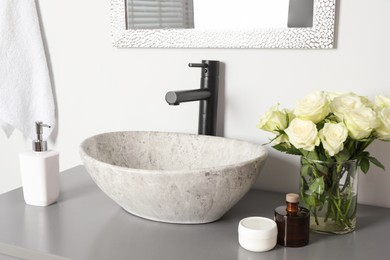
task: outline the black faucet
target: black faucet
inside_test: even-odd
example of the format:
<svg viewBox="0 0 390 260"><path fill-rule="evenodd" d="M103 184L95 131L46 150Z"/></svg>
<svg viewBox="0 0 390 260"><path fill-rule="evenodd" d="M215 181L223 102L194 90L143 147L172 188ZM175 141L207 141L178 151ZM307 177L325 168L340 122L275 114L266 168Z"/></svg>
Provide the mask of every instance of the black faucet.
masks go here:
<svg viewBox="0 0 390 260"><path fill-rule="evenodd" d="M205 135L216 135L217 114L218 98L219 74L219 61L206 60L202 60L202 63L189 63L189 67L198 67L202 69L201 76L200 89L189 90L185 91L171 91L166 94L165 99L169 105L178 105L183 102L200 101L198 128L198 134Z"/></svg>

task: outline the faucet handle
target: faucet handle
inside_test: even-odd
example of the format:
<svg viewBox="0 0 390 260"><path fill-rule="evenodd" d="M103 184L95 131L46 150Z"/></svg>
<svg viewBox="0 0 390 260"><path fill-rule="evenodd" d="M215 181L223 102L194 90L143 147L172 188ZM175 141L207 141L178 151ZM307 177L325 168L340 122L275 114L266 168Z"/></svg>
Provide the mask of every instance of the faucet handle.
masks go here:
<svg viewBox="0 0 390 260"><path fill-rule="evenodd" d="M202 78L207 77L218 77L219 73L219 61L211 60L202 60L202 63L189 63L188 65L189 67L193 67L202 68L201 71L201 76Z"/></svg>
<svg viewBox="0 0 390 260"><path fill-rule="evenodd" d="M189 63L188 66L191 67L192 67L207 68L208 66L208 64L204 63Z"/></svg>

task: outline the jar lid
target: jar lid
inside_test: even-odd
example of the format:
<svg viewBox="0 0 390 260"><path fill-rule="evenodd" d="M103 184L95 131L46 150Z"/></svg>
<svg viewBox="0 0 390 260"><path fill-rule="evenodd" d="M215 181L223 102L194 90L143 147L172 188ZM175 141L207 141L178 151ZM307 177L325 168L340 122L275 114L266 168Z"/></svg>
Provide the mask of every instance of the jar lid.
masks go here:
<svg viewBox="0 0 390 260"><path fill-rule="evenodd" d="M238 227L238 231L240 235L251 236L249 237L258 238L264 238L264 239L273 237L277 236L277 226L274 220L268 218L262 217L258 217L254 216L256 217L250 217L242 219L239 223Z"/></svg>
<svg viewBox="0 0 390 260"><path fill-rule="evenodd" d="M286 202L293 203L299 203L300 198L298 194L293 193L290 193L286 194Z"/></svg>

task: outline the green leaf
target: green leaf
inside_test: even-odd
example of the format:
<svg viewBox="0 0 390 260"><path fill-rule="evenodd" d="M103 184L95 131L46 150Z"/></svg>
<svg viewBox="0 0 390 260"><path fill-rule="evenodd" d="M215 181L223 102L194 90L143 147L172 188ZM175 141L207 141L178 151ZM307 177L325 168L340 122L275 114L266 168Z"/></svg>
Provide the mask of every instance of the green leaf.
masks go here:
<svg viewBox="0 0 390 260"><path fill-rule="evenodd" d="M369 155L370 156L369 152L365 151L359 153L357 153L350 159L356 159L360 161L360 160L364 159L368 160Z"/></svg>
<svg viewBox="0 0 390 260"><path fill-rule="evenodd" d="M314 193L316 193L320 195L324 192L325 184L323 178L324 177L319 177L314 180L309 187L309 190Z"/></svg>
<svg viewBox="0 0 390 260"><path fill-rule="evenodd" d="M301 149L300 150L302 155L308 159L315 160L319 160L318 154L317 154L316 150L312 151L308 151Z"/></svg>
<svg viewBox="0 0 390 260"><path fill-rule="evenodd" d="M337 161L338 162L342 162L346 161L350 159L350 154L347 148L345 148L337 154L336 153L335 157Z"/></svg>
<svg viewBox="0 0 390 260"><path fill-rule="evenodd" d="M314 208L316 205L316 200L314 196L306 194L303 194L303 201L305 205L309 208Z"/></svg>
<svg viewBox="0 0 390 260"><path fill-rule="evenodd" d="M359 165L361 169L364 173L367 173L369 169L370 165L370 161L365 157L361 159Z"/></svg>
<svg viewBox="0 0 390 260"><path fill-rule="evenodd" d="M281 143L273 146L272 147L277 150L282 152L286 152L287 150L287 149L286 145L285 145Z"/></svg>
<svg viewBox="0 0 390 260"><path fill-rule="evenodd" d="M300 172L302 177L309 176L309 170L311 167L312 166L306 163L303 163L301 166Z"/></svg>
<svg viewBox="0 0 390 260"><path fill-rule="evenodd" d="M273 148L279 151L284 152L288 154L297 155L302 155L302 153L297 149L285 143L279 143L281 144L274 145Z"/></svg>
<svg viewBox="0 0 390 260"><path fill-rule="evenodd" d="M384 170L385 170L385 168L383 164L375 158L370 156L368 158L370 162L371 162L378 167Z"/></svg>

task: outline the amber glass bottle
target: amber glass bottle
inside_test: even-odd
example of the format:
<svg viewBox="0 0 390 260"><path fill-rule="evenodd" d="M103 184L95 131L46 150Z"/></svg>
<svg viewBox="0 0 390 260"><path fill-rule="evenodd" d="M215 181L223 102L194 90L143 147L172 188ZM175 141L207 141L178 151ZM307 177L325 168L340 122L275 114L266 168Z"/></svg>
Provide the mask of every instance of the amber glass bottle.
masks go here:
<svg viewBox="0 0 390 260"><path fill-rule="evenodd" d="M276 208L274 214L274 219L277 225L278 231L278 236L277 240L278 244L288 247L299 247L307 245L309 241L309 235L310 213L307 209L299 206L299 195L292 193L286 194L286 206L281 206Z"/></svg>

